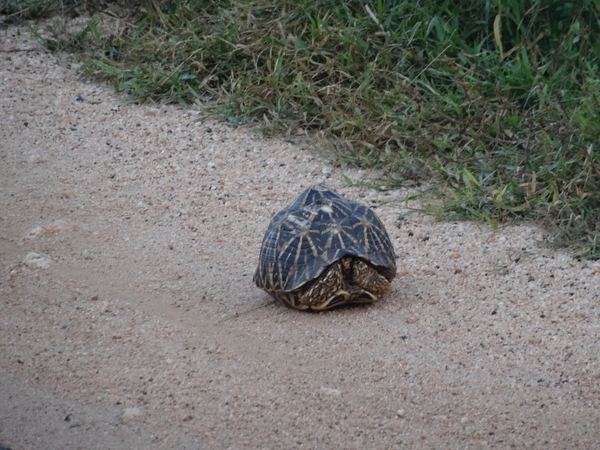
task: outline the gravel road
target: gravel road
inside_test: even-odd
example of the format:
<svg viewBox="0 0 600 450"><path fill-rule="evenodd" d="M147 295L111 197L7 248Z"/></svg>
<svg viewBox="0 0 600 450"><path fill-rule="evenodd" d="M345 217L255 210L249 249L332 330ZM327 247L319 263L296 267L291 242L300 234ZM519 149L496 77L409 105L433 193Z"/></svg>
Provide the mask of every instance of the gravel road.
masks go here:
<svg viewBox="0 0 600 450"><path fill-rule="evenodd" d="M64 58L44 52L24 29L4 28L0 36L0 445L14 450L35 449L593 449L600 441L599 293L600 265L538 245L548 237L544 230L523 226L490 227L468 223L441 223L405 208L406 190L383 192L343 185L343 174L358 182L374 174L333 165L302 140L263 139L247 127L235 129L196 112L175 107L127 104L107 87L82 80ZM379 303L316 314L292 310L275 303L252 283L262 236L272 216L307 187L323 181L348 197L374 206L395 244L399 268L390 293Z"/></svg>

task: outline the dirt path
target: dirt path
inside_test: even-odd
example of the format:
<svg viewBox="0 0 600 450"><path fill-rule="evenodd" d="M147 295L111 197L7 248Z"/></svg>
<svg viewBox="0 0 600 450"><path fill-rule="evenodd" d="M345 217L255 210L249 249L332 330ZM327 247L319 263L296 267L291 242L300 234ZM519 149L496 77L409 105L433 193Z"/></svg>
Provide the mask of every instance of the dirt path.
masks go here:
<svg viewBox="0 0 600 450"><path fill-rule="evenodd" d="M264 141L245 128L233 129L178 108L126 105L107 88L85 82L51 55L40 51L0 52L0 445L14 449L255 449L592 448L600 441L599 324L600 265L537 247L545 233L535 228L508 227L497 230L466 223L437 223L429 217L408 213L401 201L406 191L382 193L341 185L342 173L356 180L366 174L333 167L310 150L283 140ZM261 240L270 218L305 187L325 180L350 198L376 206L401 258L392 291L379 304L318 314L301 313L276 304L251 284ZM4 50L36 48L36 42L10 28L0 32Z"/></svg>

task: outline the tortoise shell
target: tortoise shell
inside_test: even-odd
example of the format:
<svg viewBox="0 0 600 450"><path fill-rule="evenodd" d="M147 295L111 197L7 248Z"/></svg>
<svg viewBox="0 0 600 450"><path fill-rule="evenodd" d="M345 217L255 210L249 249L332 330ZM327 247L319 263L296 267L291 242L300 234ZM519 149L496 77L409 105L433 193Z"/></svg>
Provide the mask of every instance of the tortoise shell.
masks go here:
<svg viewBox="0 0 600 450"><path fill-rule="evenodd" d="M326 309L348 303L363 303L375 301L389 289L389 285L396 273L396 258L392 244L383 224L371 209L361 203L349 200L325 186L319 185L307 189L290 205L274 216L264 236L254 280L257 286L288 306L300 309ZM355 283L356 279L365 277L371 280ZM383 284L371 290L370 284Z"/></svg>

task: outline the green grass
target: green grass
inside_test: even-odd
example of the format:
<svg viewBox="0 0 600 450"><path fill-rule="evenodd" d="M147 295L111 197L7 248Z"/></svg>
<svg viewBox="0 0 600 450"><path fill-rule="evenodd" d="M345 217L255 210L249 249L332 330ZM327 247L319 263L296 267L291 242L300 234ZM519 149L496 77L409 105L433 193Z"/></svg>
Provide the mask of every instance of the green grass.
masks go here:
<svg viewBox="0 0 600 450"><path fill-rule="evenodd" d="M600 259L600 10L600 1L514 0L413 1L351 0L242 1L238 0L136 1L110 2L129 22L118 34L101 37L96 20L76 40L62 41L63 48L86 50L85 74L110 81L117 90L127 93L131 100L203 105L208 103L233 123L258 119L268 132L317 131L335 141L339 158L352 164L381 169L388 187L436 178L442 182L434 203L439 217L482 220L494 224L517 220L534 220L556 232L557 243L570 245L582 256ZM62 1L60 5L76 12L89 3ZM15 5L50 4L59 2L9 1Z"/></svg>

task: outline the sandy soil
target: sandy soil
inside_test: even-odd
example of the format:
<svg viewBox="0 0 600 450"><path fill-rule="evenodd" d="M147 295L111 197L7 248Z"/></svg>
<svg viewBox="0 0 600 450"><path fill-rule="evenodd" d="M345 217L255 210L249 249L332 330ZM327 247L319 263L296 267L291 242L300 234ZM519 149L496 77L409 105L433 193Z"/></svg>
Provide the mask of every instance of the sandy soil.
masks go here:
<svg viewBox="0 0 600 450"><path fill-rule="evenodd" d="M305 144L282 140L264 140L245 127L234 129L182 108L127 105L108 88L81 80L74 68L43 51L15 51L39 48L27 34L11 28L0 31L0 366L0 446L21 449L366 449L498 448L592 449L600 443L599 307L600 265L538 246L546 236L544 230L521 226L493 229L468 223L438 223L429 217L409 212L401 201L408 191L381 192L342 185L342 174L358 181L372 174L333 166ZM251 283L262 236L271 217L307 186L324 181L349 197L373 205L385 224L400 257L398 275L389 294L378 304L315 314L291 310L273 302Z"/></svg>

